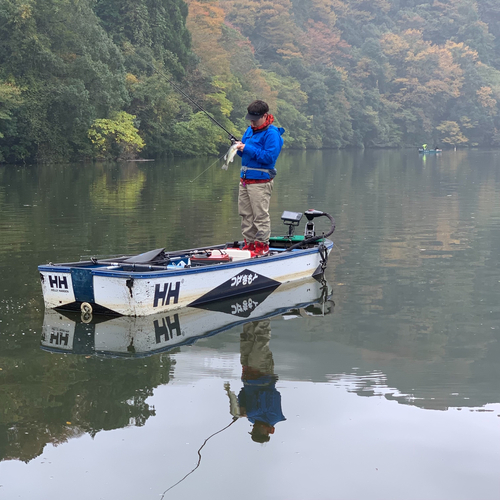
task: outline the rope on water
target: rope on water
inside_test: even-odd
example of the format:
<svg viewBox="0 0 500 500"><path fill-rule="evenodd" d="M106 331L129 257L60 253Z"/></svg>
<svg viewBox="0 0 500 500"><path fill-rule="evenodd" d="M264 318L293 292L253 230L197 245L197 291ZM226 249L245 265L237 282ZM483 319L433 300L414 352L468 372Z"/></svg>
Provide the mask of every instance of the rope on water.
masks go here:
<svg viewBox="0 0 500 500"><path fill-rule="evenodd" d="M162 496L161 496L160 500L163 500L165 494L186 479L190 475L200 466L202 457L201 455L201 451L203 448L211 438L225 430L235 423L239 419L235 416L232 421L226 426L218 431L214 433L206 439L202 445L198 450L198 454L199 458L196 466L188 473L181 479L176 483L163 492Z"/></svg>

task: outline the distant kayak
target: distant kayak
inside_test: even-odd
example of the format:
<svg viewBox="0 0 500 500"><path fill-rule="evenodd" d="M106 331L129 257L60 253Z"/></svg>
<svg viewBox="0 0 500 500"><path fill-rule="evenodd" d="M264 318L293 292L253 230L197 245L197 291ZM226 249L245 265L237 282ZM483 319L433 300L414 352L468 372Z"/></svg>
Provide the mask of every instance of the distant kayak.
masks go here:
<svg viewBox="0 0 500 500"><path fill-rule="evenodd" d="M430 154L441 153L442 151L442 149L425 149L419 148L419 153L422 154Z"/></svg>

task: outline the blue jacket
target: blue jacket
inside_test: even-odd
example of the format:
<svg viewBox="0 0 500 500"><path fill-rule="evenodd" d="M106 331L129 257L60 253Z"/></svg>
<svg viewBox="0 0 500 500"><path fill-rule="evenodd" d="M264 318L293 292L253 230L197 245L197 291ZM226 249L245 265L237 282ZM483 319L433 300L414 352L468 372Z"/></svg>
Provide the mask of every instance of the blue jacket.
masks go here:
<svg viewBox="0 0 500 500"><path fill-rule="evenodd" d="M275 164L283 145L282 134L286 131L282 128L278 128L271 124L267 129L254 133L251 127L248 127L241 140L245 145L244 152L238 151L238 155L242 157L241 179L272 179L276 175ZM252 170L253 168L259 169L263 169L266 171L256 170Z"/></svg>
<svg viewBox="0 0 500 500"><path fill-rule="evenodd" d="M254 381L251 383L244 381L244 385L238 396L239 407L245 408L248 420L253 424L257 420L268 424L274 427L278 423L286 419L282 412L281 401L281 396L275 386L275 382L268 385L264 383L266 385L256 385L260 381ZM266 377L262 377L264 380Z"/></svg>

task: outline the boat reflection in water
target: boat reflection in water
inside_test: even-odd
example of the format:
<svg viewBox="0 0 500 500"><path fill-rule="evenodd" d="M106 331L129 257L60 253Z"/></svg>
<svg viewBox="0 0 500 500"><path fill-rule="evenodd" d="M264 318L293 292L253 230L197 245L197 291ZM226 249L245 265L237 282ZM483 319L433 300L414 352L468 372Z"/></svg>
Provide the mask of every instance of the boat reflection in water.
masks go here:
<svg viewBox="0 0 500 500"><path fill-rule="evenodd" d="M332 311L334 304L330 299L331 289L324 279L309 278L305 280L280 285L276 288L239 296L227 300L202 304L196 307L189 307L172 312L142 317L107 317L56 311L52 309L46 309L45 313L41 345L44 350L77 354L94 354L116 357L140 357L168 351L174 348L195 343L199 339L211 336L236 326L268 319L278 315L294 316L315 315L323 315ZM252 327L248 326L245 331Z"/></svg>

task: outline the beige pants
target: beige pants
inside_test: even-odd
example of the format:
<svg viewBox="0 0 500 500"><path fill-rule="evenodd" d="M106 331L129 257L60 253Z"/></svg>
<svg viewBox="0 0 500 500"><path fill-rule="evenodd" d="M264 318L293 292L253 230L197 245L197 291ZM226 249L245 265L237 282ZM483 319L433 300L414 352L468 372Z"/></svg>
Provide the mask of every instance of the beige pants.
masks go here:
<svg viewBox="0 0 500 500"><path fill-rule="evenodd" d="M242 367L251 373L263 375L274 375L274 362L272 353L269 346L271 335L271 331L270 320L263 320L248 323L243 326L243 331L240 335L240 359Z"/></svg>
<svg viewBox="0 0 500 500"><path fill-rule="evenodd" d="M273 179L270 182L261 184L253 184L243 185L240 183L239 187L238 210L241 217L241 228L243 236L248 243L256 241L268 243L271 232L271 225L269 212L270 200L273 189Z"/></svg>

